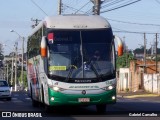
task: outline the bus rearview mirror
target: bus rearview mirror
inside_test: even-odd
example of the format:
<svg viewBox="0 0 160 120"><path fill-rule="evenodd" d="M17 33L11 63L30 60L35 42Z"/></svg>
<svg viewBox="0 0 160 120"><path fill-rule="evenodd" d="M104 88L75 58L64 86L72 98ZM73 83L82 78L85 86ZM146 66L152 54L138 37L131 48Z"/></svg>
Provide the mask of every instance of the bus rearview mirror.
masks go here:
<svg viewBox="0 0 160 120"><path fill-rule="evenodd" d="M41 57L47 57L47 47L46 38L47 37L43 36L41 42L41 47L40 54L41 52Z"/></svg>
<svg viewBox="0 0 160 120"><path fill-rule="evenodd" d="M116 36L114 36L115 43L116 41L118 45L118 50L117 48L118 52L118 56L122 56L123 54L123 43L120 37Z"/></svg>

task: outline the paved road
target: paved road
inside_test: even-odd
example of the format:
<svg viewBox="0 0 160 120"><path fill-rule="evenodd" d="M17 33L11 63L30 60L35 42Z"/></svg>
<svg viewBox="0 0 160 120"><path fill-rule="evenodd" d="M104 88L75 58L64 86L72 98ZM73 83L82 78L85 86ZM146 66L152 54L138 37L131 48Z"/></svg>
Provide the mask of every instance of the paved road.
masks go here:
<svg viewBox="0 0 160 120"><path fill-rule="evenodd" d="M129 98L118 97L117 103L113 105L108 105L108 107L105 114L101 115L99 115L96 111L96 110L95 106L83 107L75 108L77 107L61 107L58 109L54 110L50 113L44 114L41 116L53 117L57 117L60 119L59 115L60 116L64 117L66 116L70 118L84 117L88 116L87 117L95 116L92 118L100 117L104 117L110 116L108 117L116 116L120 117L121 116L123 117L125 112L125 116L129 116L128 112L127 114L126 112L130 111L131 114L135 113L142 113L142 112L146 113L148 112L157 114L160 113L160 102L158 101L155 102L155 101L149 99L145 99ZM17 92L19 93L13 93L12 96L12 101L0 100L0 112L4 111L8 111L27 112L39 112L44 113L43 107L40 107L42 106L36 108L32 107L31 100L26 93L22 92ZM70 117L71 116L73 117Z"/></svg>

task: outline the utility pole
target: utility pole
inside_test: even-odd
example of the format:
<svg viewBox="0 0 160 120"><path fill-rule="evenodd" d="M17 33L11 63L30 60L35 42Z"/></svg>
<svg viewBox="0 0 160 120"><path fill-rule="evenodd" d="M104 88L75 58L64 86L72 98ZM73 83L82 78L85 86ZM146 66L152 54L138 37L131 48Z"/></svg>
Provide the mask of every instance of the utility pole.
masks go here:
<svg viewBox="0 0 160 120"><path fill-rule="evenodd" d="M126 62L125 60L126 64L126 67L128 67L128 47L125 42L125 37L124 35L123 40L125 49L124 53L125 51L126 57Z"/></svg>
<svg viewBox="0 0 160 120"><path fill-rule="evenodd" d="M145 74L146 72L146 34L144 32L144 69L143 70Z"/></svg>
<svg viewBox="0 0 160 120"><path fill-rule="evenodd" d="M15 91L17 91L17 48L18 44L17 46L18 42L16 42L15 47Z"/></svg>
<svg viewBox="0 0 160 120"><path fill-rule="evenodd" d="M13 30L10 31L10 32L15 32L19 37L22 40L21 82L22 82L22 89L24 87L24 84L23 84L24 82L23 82L23 64L24 64L24 58L23 55L24 55L24 37L22 37L19 33ZM16 60L15 60L16 62L15 62L15 67L17 65L17 50L16 50ZM17 49L18 43L17 43L16 49ZM15 72L15 74L18 74ZM37 26L38 24L36 23ZM16 71L17 69L15 69ZM37 21L36 21L37 22Z"/></svg>
<svg viewBox="0 0 160 120"><path fill-rule="evenodd" d="M22 62L21 67L21 77L22 87L23 90L24 86L24 78L23 75L24 77L23 73L24 69L23 71L24 66L23 68L24 64L24 37L22 37L22 60L21 64Z"/></svg>
<svg viewBox="0 0 160 120"><path fill-rule="evenodd" d="M7 81L9 84L8 77L8 61L7 64Z"/></svg>
<svg viewBox="0 0 160 120"><path fill-rule="evenodd" d="M30 27L34 28L38 25L41 20L31 18L31 22L32 21L35 23Z"/></svg>
<svg viewBox="0 0 160 120"><path fill-rule="evenodd" d="M101 4L104 2L101 0L92 0L90 1L94 4L93 9L94 16L95 15L100 15L100 10Z"/></svg>
<svg viewBox="0 0 160 120"><path fill-rule="evenodd" d="M157 42L158 36L156 32L156 63L155 67L156 67L155 73L157 73Z"/></svg>
<svg viewBox="0 0 160 120"><path fill-rule="evenodd" d="M62 0L59 0L58 13L60 16L62 11L62 9L61 11L62 5Z"/></svg>
<svg viewBox="0 0 160 120"><path fill-rule="evenodd" d="M11 85L13 85L13 55L12 57L12 62L11 75ZM11 86L11 90L12 92L12 88Z"/></svg>

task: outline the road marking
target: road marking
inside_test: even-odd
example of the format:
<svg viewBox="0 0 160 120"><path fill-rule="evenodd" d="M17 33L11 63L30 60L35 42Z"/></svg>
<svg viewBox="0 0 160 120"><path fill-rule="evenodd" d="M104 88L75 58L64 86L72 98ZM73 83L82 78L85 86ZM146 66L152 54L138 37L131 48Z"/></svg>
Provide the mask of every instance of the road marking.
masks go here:
<svg viewBox="0 0 160 120"><path fill-rule="evenodd" d="M31 100L31 98L27 97L29 98L24 98L27 100Z"/></svg>
<svg viewBox="0 0 160 120"><path fill-rule="evenodd" d="M139 95L134 95L128 96L124 96L124 98L134 98L145 97L143 98L150 97L158 97L160 95L152 94L143 94Z"/></svg>
<svg viewBox="0 0 160 120"><path fill-rule="evenodd" d="M20 95L18 95L18 94L14 94L15 97Z"/></svg>
<svg viewBox="0 0 160 120"><path fill-rule="evenodd" d="M143 100L145 99L141 100L143 99L139 99L139 101L147 102L160 103L160 101L156 101L154 100L155 101L147 100Z"/></svg>
<svg viewBox="0 0 160 120"><path fill-rule="evenodd" d="M19 100L17 101L13 101L11 102L17 103L21 103L23 102Z"/></svg>
<svg viewBox="0 0 160 120"><path fill-rule="evenodd" d="M12 100L17 100L17 98L12 98Z"/></svg>
<svg viewBox="0 0 160 120"><path fill-rule="evenodd" d="M18 98L14 97L12 97L11 101L0 101L0 103L12 102L11 103L13 102L14 103L21 103L26 101L20 100ZM26 99L24 100L31 101L31 98L27 97L23 99Z"/></svg>

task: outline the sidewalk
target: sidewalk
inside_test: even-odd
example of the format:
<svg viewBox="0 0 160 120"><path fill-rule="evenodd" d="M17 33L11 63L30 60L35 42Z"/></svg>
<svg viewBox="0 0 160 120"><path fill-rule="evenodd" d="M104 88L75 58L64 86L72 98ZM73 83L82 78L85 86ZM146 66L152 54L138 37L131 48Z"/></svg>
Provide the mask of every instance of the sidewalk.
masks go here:
<svg viewBox="0 0 160 120"><path fill-rule="evenodd" d="M146 92L142 90L138 90L140 91L132 92L125 92L121 91L123 92L118 92L117 95L117 97L130 98L145 98L143 99L147 98L145 99L151 98L149 99L153 98L151 99L156 99L160 101L160 95Z"/></svg>

